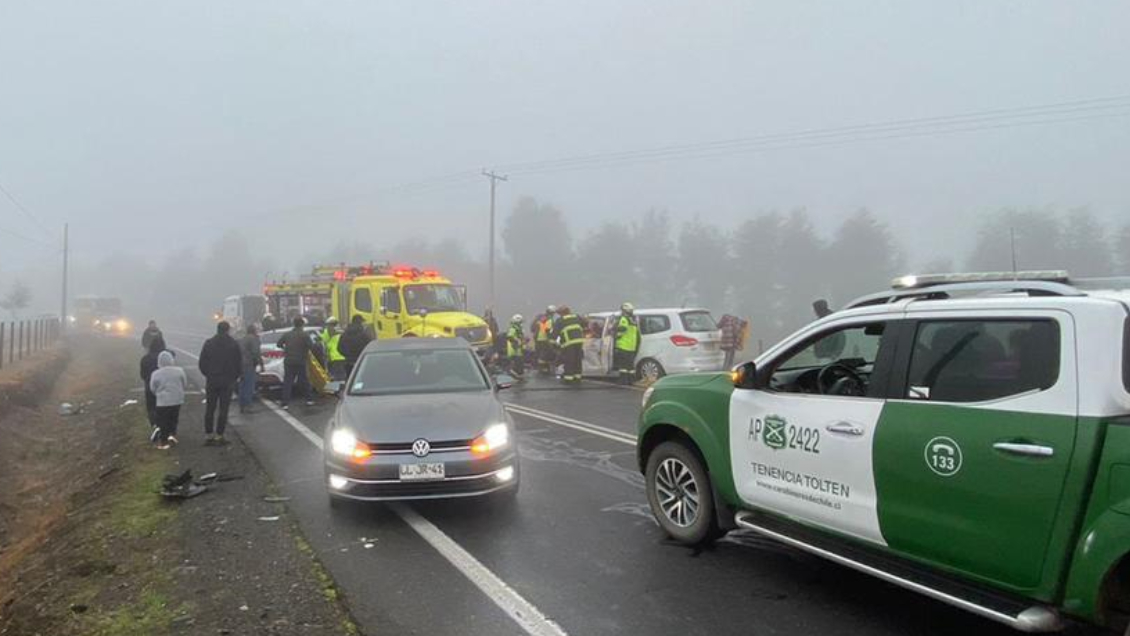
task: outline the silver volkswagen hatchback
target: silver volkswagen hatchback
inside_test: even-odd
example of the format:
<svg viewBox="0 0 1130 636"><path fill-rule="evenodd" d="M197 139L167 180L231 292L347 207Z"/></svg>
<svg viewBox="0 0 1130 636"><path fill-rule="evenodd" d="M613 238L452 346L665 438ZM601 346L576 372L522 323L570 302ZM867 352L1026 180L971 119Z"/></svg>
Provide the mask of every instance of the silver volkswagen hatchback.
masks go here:
<svg viewBox="0 0 1130 636"><path fill-rule="evenodd" d="M493 494L507 499L518 492L519 469L513 425L496 393L509 385L508 378L492 379L470 345L461 338L409 338L373 342L366 348L342 390L340 401L326 431L324 440L326 480L332 504L348 500L378 501L479 496Z"/></svg>

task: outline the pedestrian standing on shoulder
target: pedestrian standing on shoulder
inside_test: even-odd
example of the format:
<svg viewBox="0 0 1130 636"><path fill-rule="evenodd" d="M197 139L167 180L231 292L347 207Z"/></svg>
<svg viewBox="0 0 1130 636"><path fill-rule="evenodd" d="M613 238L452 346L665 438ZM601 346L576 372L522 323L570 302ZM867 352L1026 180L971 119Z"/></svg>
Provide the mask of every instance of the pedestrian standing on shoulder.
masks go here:
<svg viewBox="0 0 1130 636"><path fill-rule="evenodd" d="M242 372L242 357L240 346L230 334L230 324L224 320L217 324L217 334L205 342L199 357L199 369L206 379L205 392L206 398L205 421L206 445L223 445L227 443L224 435L228 422L228 413L233 392Z"/></svg>
<svg viewBox="0 0 1130 636"><path fill-rule="evenodd" d="M257 327L253 324L247 327L245 334L239 341L242 367L239 388L239 404L241 413L250 413L258 376L257 370L262 372L264 365L261 354L261 342Z"/></svg>
<svg viewBox="0 0 1130 636"><path fill-rule="evenodd" d="M342 334L338 344L338 349L344 358L345 372L345 379L351 374L354 367L362 352L372 339L361 315L354 315L350 323Z"/></svg>
<svg viewBox="0 0 1130 636"><path fill-rule="evenodd" d="M146 329L143 331L141 341L143 350L149 351L151 342L156 338L163 338L163 335L155 320L150 320Z"/></svg>
<svg viewBox="0 0 1130 636"><path fill-rule="evenodd" d="M140 359L140 376L143 382L147 417L152 428L151 441L157 440L158 422L156 396L150 387L150 381L153 374L158 368L158 358L160 353L166 350L166 346L162 337L158 336L148 342L148 352Z"/></svg>
<svg viewBox="0 0 1130 636"><path fill-rule="evenodd" d="M282 391L282 408L287 411L295 386L306 398L306 404L311 407L314 403L311 396L307 370L308 359L312 351L312 343L310 337L304 330L305 322L302 317L295 317L293 321L293 328L280 338L276 346L284 352L284 375Z"/></svg>
<svg viewBox="0 0 1130 636"><path fill-rule="evenodd" d="M178 442L176 436L181 406L184 404L187 387L187 377L183 369L176 365L171 351L161 351L157 357L158 368L152 373L147 386L155 395L156 413L158 424L156 442L158 450L166 450Z"/></svg>

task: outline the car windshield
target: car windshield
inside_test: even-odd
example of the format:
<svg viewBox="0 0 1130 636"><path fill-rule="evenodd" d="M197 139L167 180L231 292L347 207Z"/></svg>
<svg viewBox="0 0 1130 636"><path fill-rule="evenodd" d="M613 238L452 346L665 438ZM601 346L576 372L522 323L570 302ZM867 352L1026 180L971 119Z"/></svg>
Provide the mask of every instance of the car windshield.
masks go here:
<svg viewBox="0 0 1130 636"><path fill-rule="evenodd" d="M367 354L362 358L349 390L349 395L379 395L417 393L436 393L481 391L490 390L490 385L472 351L464 349L380 351Z"/></svg>
<svg viewBox="0 0 1130 636"><path fill-rule="evenodd" d="M706 332L718 330L717 324L708 311L695 311L693 312L685 312L681 314L681 318L685 332Z"/></svg>
<svg viewBox="0 0 1130 636"><path fill-rule="evenodd" d="M404 291L404 297L408 312L412 314L418 313L422 310L426 310L430 313L443 312L455 312L464 311L464 305L462 296L456 287L446 284L422 284L405 286Z"/></svg>

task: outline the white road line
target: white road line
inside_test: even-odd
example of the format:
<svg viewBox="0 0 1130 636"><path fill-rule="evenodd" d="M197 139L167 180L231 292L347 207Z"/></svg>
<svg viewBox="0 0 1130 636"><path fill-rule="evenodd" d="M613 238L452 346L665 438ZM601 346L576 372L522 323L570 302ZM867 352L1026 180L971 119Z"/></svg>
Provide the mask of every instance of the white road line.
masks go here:
<svg viewBox="0 0 1130 636"><path fill-rule="evenodd" d="M323 451L323 442L322 438L308 428L296 418L273 402L265 399L260 399L260 402L286 422L300 434L314 445L319 451Z"/></svg>
<svg viewBox="0 0 1130 636"><path fill-rule="evenodd" d="M506 403L505 408L511 412L588 433L633 446L637 445L636 438L632 435L586 422L522 406Z"/></svg>
<svg viewBox="0 0 1130 636"><path fill-rule="evenodd" d="M567 636L566 632L468 552L436 526L409 507L397 504L390 506L408 525L519 625L524 631L532 636ZM320 450L324 447L322 439L296 418L268 400L260 400L271 410Z"/></svg>
<svg viewBox="0 0 1130 636"><path fill-rule="evenodd" d="M566 632L556 623L547 617L528 601L432 523L412 509L401 504L392 504L392 508L404 521L463 574L528 633L535 636L566 636Z"/></svg>

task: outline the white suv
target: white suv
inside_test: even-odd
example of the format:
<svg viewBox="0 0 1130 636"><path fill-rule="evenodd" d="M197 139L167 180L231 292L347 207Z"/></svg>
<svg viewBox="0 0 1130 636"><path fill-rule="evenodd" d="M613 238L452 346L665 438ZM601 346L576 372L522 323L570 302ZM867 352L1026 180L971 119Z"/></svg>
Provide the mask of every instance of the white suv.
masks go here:
<svg viewBox="0 0 1130 636"><path fill-rule="evenodd" d="M635 313L640 327L641 336L640 349L636 357L637 376L646 382L654 382L665 375L694 372L713 372L723 369L725 355L721 348L721 332L708 310L699 308L673 308L669 309L637 309ZM586 321L589 327L584 345L584 376L613 375L612 355L619 312L600 312L587 315Z"/></svg>

